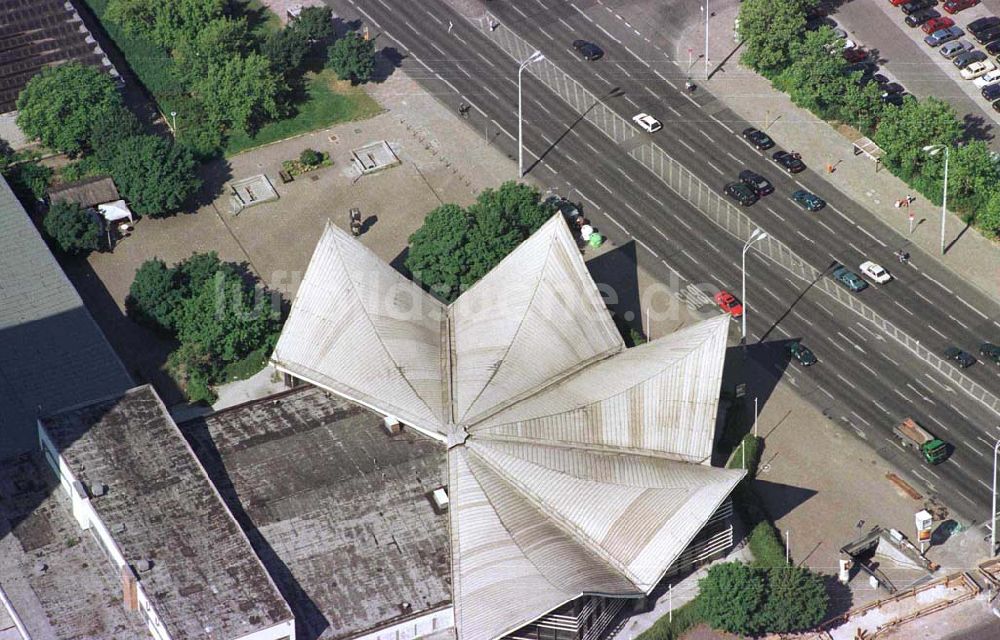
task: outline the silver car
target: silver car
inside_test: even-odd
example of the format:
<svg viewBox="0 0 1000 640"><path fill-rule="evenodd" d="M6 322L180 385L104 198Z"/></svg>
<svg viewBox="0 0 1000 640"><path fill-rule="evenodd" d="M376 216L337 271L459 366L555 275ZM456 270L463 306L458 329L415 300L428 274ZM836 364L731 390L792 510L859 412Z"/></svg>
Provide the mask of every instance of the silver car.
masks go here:
<svg viewBox="0 0 1000 640"><path fill-rule="evenodd" d="M973 44L967 40L961 39L963 40L955 40L945 43L939 50L940 55L947 59L951 59L960 54L970 51L974 48Z"/></svg>
<svg viewBox="0 0 1000 640"><path fill-rule="evenodd" d="M924 38L925 43L932 47L936 47L950 41L955 40L964 35L964 31L959 26L951 26L934 32Z"/></svg>

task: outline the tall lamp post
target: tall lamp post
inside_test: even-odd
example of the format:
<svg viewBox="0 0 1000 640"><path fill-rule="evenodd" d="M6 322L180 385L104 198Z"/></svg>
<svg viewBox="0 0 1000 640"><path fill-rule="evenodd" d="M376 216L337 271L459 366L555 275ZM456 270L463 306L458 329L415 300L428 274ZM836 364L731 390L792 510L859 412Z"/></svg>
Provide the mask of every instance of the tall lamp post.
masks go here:
<svg viewBox="0 0 1000 640"><path fill-rule="evenodd" d="M930 145L924 146L922 150L932 156L943 150L945 159L944 168L943 193L943 199L941 213L941 237L940 239L942 256L945 252L945 232L947 205L949 163L950 149L947 145L939 144Z"/></svg>
<svg viewBox="0 0 1000 640"><path fill-rule="evenodd" d="M519 178L524 177L523 162L523 128L522 124L523 120L522 115L522 72L529 64L544 59L544 55L540 51L536 50L525 61L520 64L518 71L518 142Z"/></svg>
<svg viewBox="0 0 1000 640"><path fill-rule="evenodd" d="M746 255L750 247L755 243L768 237L767 233L762 231L760 228L756 228L750 235L743 248L742 253L742 301L743 307L742 320L741 341L745 350L746 346L747 324L746 270Z"/></svg>
<svg viewBox="0 0 1000 640"><path fill-rule="evenodd" d="M708 79L709 71L709 22L708 0L706 0L703 9L705 19L704 34L704 47L705 69L706 80Z"/></svg>
<svg viewBox="0 0 1000 640"><path fill-rule="evenodd" d="M1000 452L1000 438L995 442L994 452L992 490L992 497L990 525L991 537L990 556L996 555L996 531L997 509L997 459Z"/></svg>

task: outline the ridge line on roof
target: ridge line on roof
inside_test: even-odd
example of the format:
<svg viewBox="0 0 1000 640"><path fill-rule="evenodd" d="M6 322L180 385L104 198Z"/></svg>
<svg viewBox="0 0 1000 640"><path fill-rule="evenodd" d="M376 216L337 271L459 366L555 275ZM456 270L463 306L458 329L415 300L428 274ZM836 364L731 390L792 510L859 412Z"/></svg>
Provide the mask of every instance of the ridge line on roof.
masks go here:
<svg viewBox="0 0 1000 640"><path fill-rule="evenodd" d="M604 455L614 455L619 456L628 455L651 458L657 460L665 460L679 463L700 465L711 457L697 458L685 458L676 453L635 447L618 447L613 445L559 440L539 440L531 437L492 434L493 427L475 433L477 440L491 442L525 444L554 448L580 451Z"/></svg>

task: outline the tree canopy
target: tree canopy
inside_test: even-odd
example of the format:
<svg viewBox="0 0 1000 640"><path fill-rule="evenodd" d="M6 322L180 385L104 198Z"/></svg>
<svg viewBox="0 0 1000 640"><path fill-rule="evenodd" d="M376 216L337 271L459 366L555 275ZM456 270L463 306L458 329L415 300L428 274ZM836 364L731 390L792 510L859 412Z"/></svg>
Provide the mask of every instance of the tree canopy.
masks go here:
<svg viewBox="0 0 1000 640"><path fill-rule="evenodd" d="M808 12L816 6L818 0L744 0L740 6L739 17L739 36L745 40L742 61L750 67L768 76L784 69L793 59L793 47L802 37L805 30Z"/></svg>
<svg viewBox="0 0 1000 640"><path fill-rule="evenodd" d="M25 134L40 141L44 146L75 156L89 149L92 124L107 114L123 108L121 98L111 78L99 69L75 63L69 63L44 70L30 80L17 99L17 124Z"/></svg>
<svg viewBox="0 0 1000 640"><path fill-rule="evenodd" d="M43 220L43 227L46 233L63 252L71 254L85 254L100 249L100 225L93 212L82 208L78 203L59 202L52 205Z"/></svg>
<svg viewBox="0 0 1000 640"><path fill-rule="evenodd" d="M903 179L909 179L920 171L921 166L928 162L928 154L922 150L924 146L935 144L951 145L961 136L961 125L949 103L931 97L921 101L906 100L902 107L895 110L892 118L888 118L881 122L873 140L885 151L883 162L897 169Z"/></svg>
<svg viewBox="0 0 1000 640"><path fill-rule="evenodd" d="M202 184L197 174L197 164L191 152L186 148L161 137L152 135L136 135L124 139L102 152L102 162L113 177L119 190L137 213L154 217L163 216L178 210L183 204Z"/></svg>
<svg viewBox="0 0 1000 640"><path fill-rule="evenodd" d="M761 572L739 562L729 562L713 565L709 570L707 576L699 581L699 593L698 600L700 612L704 618L713 628L742 635L752 635L761 630L757 617L764 604L766 593L766 583Z"/></svg>
<svg viewBox="0 0 1000 640"><path fill-rule="evenodd" d="M444 300L450 302L481 278L552 215L554 210L540 202L538 189L511 181L496 189L485 189L467 211L455 204L444 204L428 214L422 226L411 237L405 265L417 282Z"/></svg>
<svg viewBox="0 0 1000 640"><path fill-rule="evenodd" d="M762 608L757 615L760 628L770 633L784 633L808 630L817 626L826 617L829 606L829 598L824 585L822 577L802 567L777 567L767 570L767 594Z"/></svg>
<svg viewBox="0 0 1000 640"><path fill-rule="evenodd" d="M368 82L373 76L375 69L375 44L373 40L363 38L361 34L353 31L336 40L330 47L328 53L328 64L341 80L348 80L353 84Z"/></svg>
<svg viewBox="0 0 1000 640"><path fill-rule="evenodd" d="M280 96L285 87L284 82L272 67L271 62L261 54L252 53L244 57L237 56L209 65L207 76L195 82L195 90L201 99L209 119L219 125L254 132L268 119L277 118L281 113Z"/></svg>
<svg viewBox="0 0 1000 640"><path fill-rule="evenodd" d="M120 25L127 33L144 35L167 49L173 49L178 42L194 40L203 26L215 19L224 17L231 8L228 0L172 0L168 2L149 2L149 0L108 0L107 14L110 19Z"/></svg>

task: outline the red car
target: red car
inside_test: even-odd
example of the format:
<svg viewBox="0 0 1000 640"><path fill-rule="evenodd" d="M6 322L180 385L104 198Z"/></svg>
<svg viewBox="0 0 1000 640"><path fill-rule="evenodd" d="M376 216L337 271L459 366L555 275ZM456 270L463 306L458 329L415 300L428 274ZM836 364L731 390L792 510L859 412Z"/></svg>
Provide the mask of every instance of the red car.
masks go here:
<svg viewBox="0 0 1000 640"><path fill-rule="evenodd" d="M734 296L725 290L722 290L715 294L714 298L722 310L735 318L741 317L743 313L743 307L741 302Z"/></svg>
<svg viewBox="0 0 1000 640"><path fill-rule="evenodd" d="M970 8L978 4L980 0L947 0L942 6L944 11L950 14L954 14L968 8Z"/></svg>
<svg viewBox="0 0 1000 640"><path fill-rule="evenodd" d="M890 4L893 6L900 6L905 3L909 1L910 0L890 0Z"/></svg>
<svg viewBox="0 0 1000 640"><path fill-rule="evenodd" d="M869 56L869 52L861 47L852 47L843 49L843 58L849 63L858 63L867 60Z"/></svg>
<svg viewBox="0 0 1000 640"><path fill-rule="evenodd" d="M942 17L932 18L922 25L922 30L927 34L931 34L938 30L954 26L954 20L943 15Z"/></svg>

